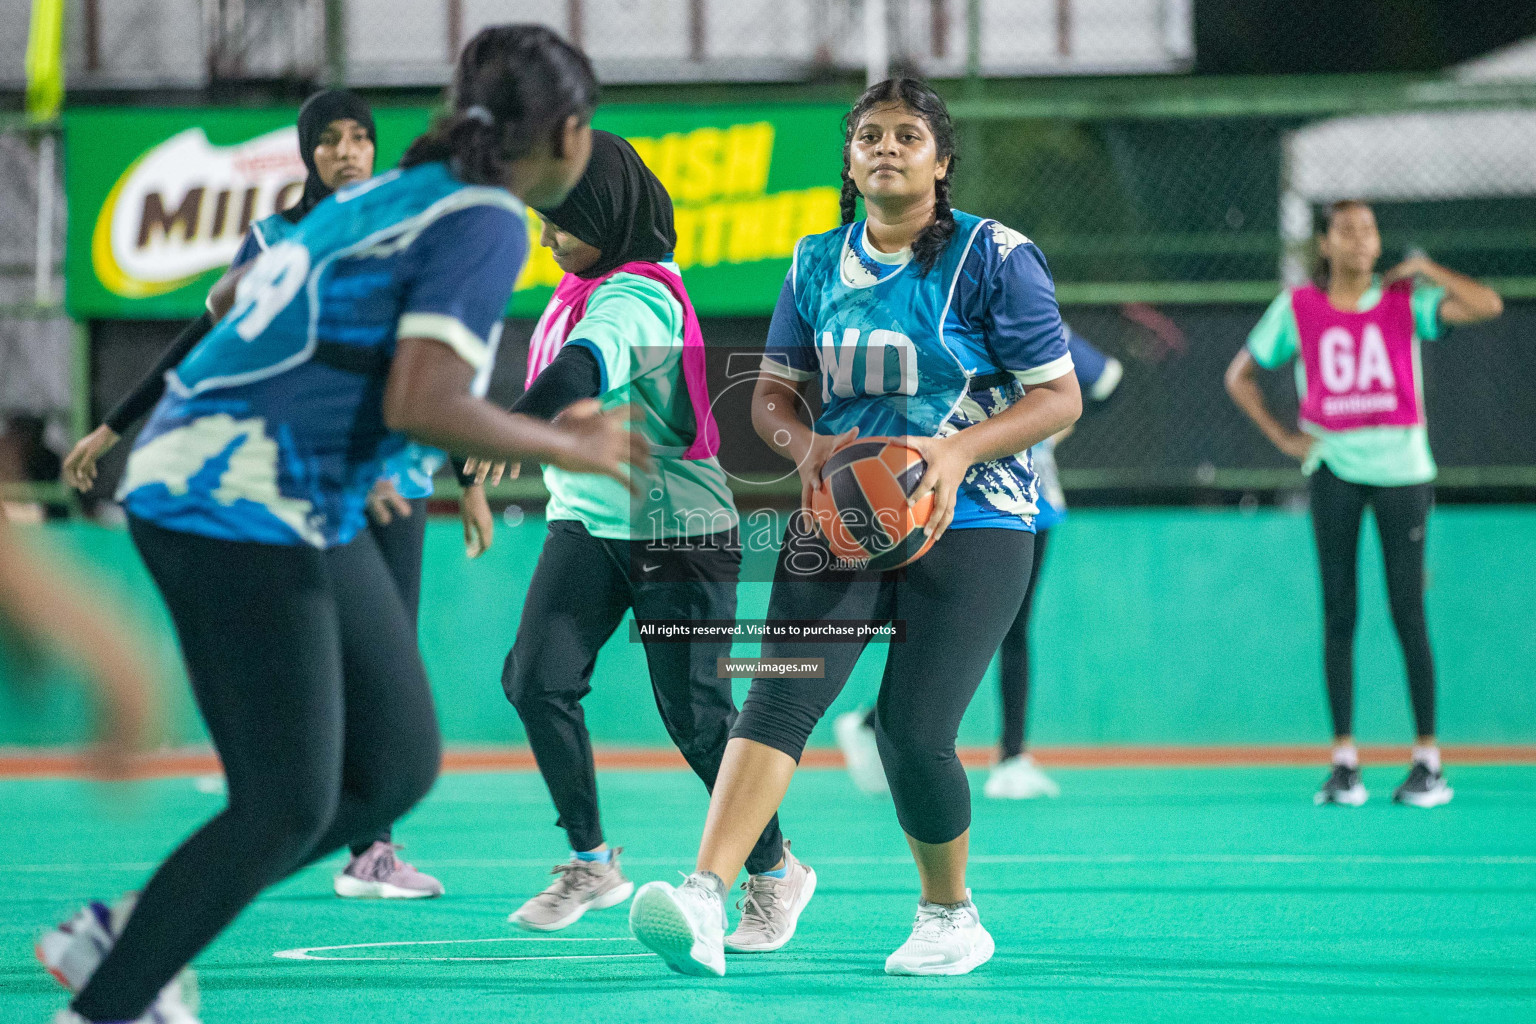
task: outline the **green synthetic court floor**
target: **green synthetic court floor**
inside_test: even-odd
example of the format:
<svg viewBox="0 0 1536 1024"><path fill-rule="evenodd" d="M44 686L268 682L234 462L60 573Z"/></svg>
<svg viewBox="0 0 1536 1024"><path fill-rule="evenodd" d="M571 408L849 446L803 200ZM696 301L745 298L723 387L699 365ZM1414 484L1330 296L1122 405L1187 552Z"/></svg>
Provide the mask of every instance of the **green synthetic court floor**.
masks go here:
<svg viewBox="0 0 1536 1024"><path fill-rule="evenodd" d="M349 903L330 895L330 864L307 871L262 897L197 963L207 1024L581 1021L652 1022L1028 1021L1032 1024L1122 1022L1503 1022L1536 1020L1536 767L1449 767L1456 802L1428 813L1389 804L1401 767L1366 769L1373 800L1361 810L1310 806L1321 768L1061 770L1062 798L1018 805L976 799L971 884L999 954L971 977L893 980L880 973L885 955L906 937L915 900L915 875L887 800L861 797L839 770L802 771L785 805L784 829L821 881L794 941L780 954L729 958L727 978L704 981L673 976L629 938L623 910L597 912L552 938L517 932L504 918L566 853L538 776L522 773L448 775L397 832L409 858L447 883L446 898L413 904ZM187 778L108 787L66 780L0 781L0 1021L46 1022L65 997L31 960L32 934L94 896L112 896L141 882L154 861L221 802ZM696 779L680 772L603 772L601 779L606 827L633 880L672 879L690 865L706 802Z"/></svg>

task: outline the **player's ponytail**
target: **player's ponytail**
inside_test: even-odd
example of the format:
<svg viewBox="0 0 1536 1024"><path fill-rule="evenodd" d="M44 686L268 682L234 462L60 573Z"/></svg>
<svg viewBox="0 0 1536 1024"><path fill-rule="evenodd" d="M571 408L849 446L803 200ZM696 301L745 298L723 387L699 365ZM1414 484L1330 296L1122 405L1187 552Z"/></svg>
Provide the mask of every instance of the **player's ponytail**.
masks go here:
<svg viewBox="0 0 1536 1024"><path fill-rule="evenodd" d="M598 86L587 56L546 27L535 25L503 25L484 28L471 39L459 57L452 88L452 112L440 117L429 130L414 141L400 162L403 168L433 161L450 161L461 180L478 184L501 184L508 164L535 152L540 143L548 142L554 156L562 156L563 126L569 116L589 117L597 102Z"/></svg>
<svg viewBox="0 0 1536 1024"><path fill-rule="evenodd" d="M945 175L935 181L934 221L922 230L912 244L913 258L924 276L931 270L955 233L956 225L950 200L951 187L957 164L956 135L953 123L942 98L927 85L912 78L887 79L867 88L844 119L845 132L840 209L843 225L855 220L859 194L850 173L850 150L854 132L865 115L875 107L892 102L899 103L924 120L935 139L937 159L948 163Z"/></svg>

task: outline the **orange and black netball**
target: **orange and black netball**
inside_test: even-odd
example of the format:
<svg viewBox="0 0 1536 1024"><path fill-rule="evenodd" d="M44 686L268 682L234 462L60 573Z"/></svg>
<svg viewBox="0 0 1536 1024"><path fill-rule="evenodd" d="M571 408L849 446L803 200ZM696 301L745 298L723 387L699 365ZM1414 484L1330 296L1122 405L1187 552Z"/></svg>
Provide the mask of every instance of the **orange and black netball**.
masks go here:
<svg viewBox="0 0 1536 1024"><path fill-rule="evenodd" d="M907 503L928 468L920 454L892 437L857 438L833 453L822 468L822 484L811 492L811 514L836 557L855 565L881 571L900 568L925 554L934 540L921 532L933 509L931 493L915 504Z"/></svg>

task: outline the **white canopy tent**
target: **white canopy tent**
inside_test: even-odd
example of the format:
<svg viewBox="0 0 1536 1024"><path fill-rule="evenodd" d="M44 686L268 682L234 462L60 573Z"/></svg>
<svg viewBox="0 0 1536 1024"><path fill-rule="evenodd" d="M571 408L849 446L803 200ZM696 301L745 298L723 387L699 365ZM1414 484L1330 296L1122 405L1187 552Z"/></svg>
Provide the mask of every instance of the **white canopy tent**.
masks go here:
<svg viewBox="0 0 1536 1024"><path fill-rule="evenodd" d="M1284 248L1282 276L1287 284L1298 284L1306 278L1305 254L1313 226L1314 206L1351 197L1367 201L1423 201L1536 195L1536 109L1516 106L1492 109L1427 111L1332 118L1289 133L1282 142L1280 229ZM1536 77L1536 39L1529 39L1461 67L1455 77L1464 82L1528 81Z"/></svg>
<svg viewBox="0 0 1536 1024"><path fill-rule="evenodd" d="M1536 195L1536 109L1502 109L1498 110L1420 112L1331 119L1290 133L1283 141L1280 222L1284 251L1282 277L1290 285L1306 279L1304 256L1312 229L1312 211L1316 205L1353 197L1369 201L1416 201Z"/></svg>

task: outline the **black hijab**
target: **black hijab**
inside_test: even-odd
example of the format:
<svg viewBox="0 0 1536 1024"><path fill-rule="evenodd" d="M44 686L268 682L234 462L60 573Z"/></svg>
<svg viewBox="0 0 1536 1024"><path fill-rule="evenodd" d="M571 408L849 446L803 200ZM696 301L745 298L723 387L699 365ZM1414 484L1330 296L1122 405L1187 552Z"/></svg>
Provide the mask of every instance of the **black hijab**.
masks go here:
<svg viewBox="0 0 1536 1024"><path fill-rule="evenodd" d="M366 101L352 92L332 89L313 94L301 107L297 120L300 154L307 170L304 190L299 202L283 211L282 216L296 224L317 204L332 193L319 176L314 160L314 153L325 130L334 122L341 119L354 119L364 128L371 140L376 142L376 131L371 111Z"/></svg>
<svg viewBox="0 0 1536 1024"><path fill-rule="evenodd" d="M562 230L603 251L599 262L579 275L585 278L599 277L630 261L659 262L673 254L676 244L672 202L667 191L626 140L611 133L594 130L592 157L582 177L560 205L538 212Z"/></svg>

